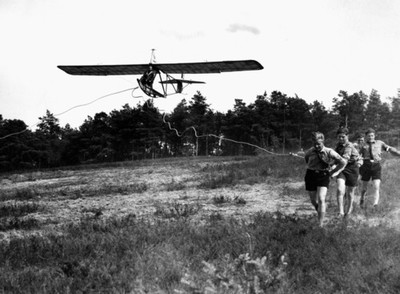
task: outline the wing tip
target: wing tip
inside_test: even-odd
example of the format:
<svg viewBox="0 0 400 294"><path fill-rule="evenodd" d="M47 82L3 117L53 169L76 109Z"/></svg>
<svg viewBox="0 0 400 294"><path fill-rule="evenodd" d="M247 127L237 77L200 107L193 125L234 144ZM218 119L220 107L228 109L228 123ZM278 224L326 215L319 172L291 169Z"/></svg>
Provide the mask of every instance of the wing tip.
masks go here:
<svg viewBox="0 0 400 294"><path fill-rule="evenodd" d="M251 60L247 60L250 62L254 64L255 68L255 70L260 70L264 69L264 68L260 62L256 60L252 59Z"/></svg>
<svg viewBox="0 0 400 294"><path fill-rule="evenodd" d="M58 68L68 74L72 74L68 71L68 66L61 65L57 65L57 69Z"/></svg>

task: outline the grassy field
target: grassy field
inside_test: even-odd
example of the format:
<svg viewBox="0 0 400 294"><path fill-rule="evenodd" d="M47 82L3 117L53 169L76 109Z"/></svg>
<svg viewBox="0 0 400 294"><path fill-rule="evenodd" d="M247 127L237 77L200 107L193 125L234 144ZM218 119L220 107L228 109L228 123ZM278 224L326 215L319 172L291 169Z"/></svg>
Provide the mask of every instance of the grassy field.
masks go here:
<svg viewBox="0 0 400 294"><path fill-rule="evenodd" d="M138 161L64 169L0 175L0 293L400 293L400 245L399 238L400 210L397 188L400 177L400 169L397 159L388 158L384 164L381 204L378 210L356 208L353 216L346 220L336 219L335 182L331 183L328 196L327 224L323 229L318 227L315 213L304 190L303 178L305 166L301 159L286 156L222 158L217 157Z"/></svg>

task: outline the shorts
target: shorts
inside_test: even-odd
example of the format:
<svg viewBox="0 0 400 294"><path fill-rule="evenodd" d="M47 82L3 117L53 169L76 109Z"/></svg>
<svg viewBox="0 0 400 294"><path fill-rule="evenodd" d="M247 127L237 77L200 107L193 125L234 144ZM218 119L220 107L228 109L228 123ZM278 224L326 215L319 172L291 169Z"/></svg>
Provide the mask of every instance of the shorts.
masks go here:
<svg viewBox="0 0 400 294"><path fill-rule="evenodd" d="M319 171L307 169L305 177L305 186L307 191L317 191L317 187L328 187L330 182L330 176L328 171Z"/></svg>
<svg viewBox="0 0 400 294"><path fill-rule="evenodd" d="M347 165L343 171L337 176L337 179L344 179L345 181L345 185L349 187L354 187L358 185L359 168L358 168L356 164L350 164L352 165Z"/></svg>
<svg viewBox="0 0 400 294"><path fill-rule="evenodd" d="M374 180L378 179L381 180L381 168L382 170L380 163L376 163L366 162L368 163L364 163L360 168L361 181L369 181L370 179Z"/></svg>

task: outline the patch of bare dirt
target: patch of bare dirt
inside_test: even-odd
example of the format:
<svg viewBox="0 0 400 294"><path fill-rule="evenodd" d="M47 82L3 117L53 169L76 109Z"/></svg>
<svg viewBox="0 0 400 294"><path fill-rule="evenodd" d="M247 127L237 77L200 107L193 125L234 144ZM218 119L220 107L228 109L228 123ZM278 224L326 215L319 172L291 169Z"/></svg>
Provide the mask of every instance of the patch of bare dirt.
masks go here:
<svg viewBox="0 0 400 294"><path fill-rule="evenodd" d="M309 200L303 182L289 182L281 184L274 184L262 183L251 185L237 185L232 187L213 189L199 189L197 185L201 176L198 165L194 167L167 165L152 165L132 168L107 168L74 172L70 172L59 177L43 176L42 172L39 178L22 181L22 177L15 177L18 181L3 178L0 193L22 188L35 190L39 195L34 201L45 208L28 216L36 218L42 225L41 229L32 233L48 232L56 230L66 223L78 221L83 218L88 217L106 218L116 216L134 215L138 218L148 218L163 217L162 213L163 209L170 209L177 205L194 205L197 209L191 217L197 220L208 219L210 215L217 214L225 217L232 216L246 220L258 212L274 212L279 211L285 214L303 216L317 215ZM372 217L366 218L364 214L356 214L350 218L354 223L367 221L373 225L389 220L399 225L400 209L390 213L384 220ZM328 199L328 220L334 219L336 214L335 199ZM24 234L15 230L0 233L0 240ZM147 188L136 192L129 191L131 185L143 185ZM120 193L115 191L115 187L128 187ZM11 202L16 200L7 200Z"/></svg>

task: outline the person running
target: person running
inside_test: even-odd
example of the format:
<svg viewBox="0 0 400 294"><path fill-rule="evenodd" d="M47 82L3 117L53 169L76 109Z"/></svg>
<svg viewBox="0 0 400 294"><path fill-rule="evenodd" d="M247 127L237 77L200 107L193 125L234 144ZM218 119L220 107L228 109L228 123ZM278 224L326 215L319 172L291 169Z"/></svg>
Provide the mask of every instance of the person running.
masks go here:
<svg viewBox="0 0 400 294"><path fill-rule="evenodd" d="M364 160L363 164L360 169L361 178L362 184L360 202L360 207L364 209L365 202L365 198L368 186L369 181L372 180L373 192L373 207L376 208L379 203L380 194L381 172L382 168L381 165L382 155L382 151L390 152L391 154L396 156L400 156L400 152L399 151L380 140L375 140L375 129L370 128L365 132L366 138L366 144L363 145L360 151L360 153Z"/></svg>
<svg viewBox="0 0 400 294"><path fill-rule="evenodd" d="M363 161L353 143L350 142L348 136L349 132L347 128L339 128L337 132L337 136L338 142L336 146L335 151L346 160L346 165L344 169L338 174L337 179L337 202L339 210L339 217L347 216L351 213L353 209L353 205L355 190L358 184L359 171L359 167L362 165ZM345 207L344 200L345 194L348 202L345 212Z"/></svg>
<svg viewBox="0 0 400 294"><path fill-rule="evenodd" d="M304 156L307 166L305 177L305 186L307 191L308 191L311 202L318 214L318 220L321 227L323 226L326 212L326 205L325 200L330 180L330 177L334 177L338 175L345 166L347 162L338 153L331 148L324 146L324 135L319 132L312 132L313 147L306 151ZM335 164L334 168L330 171L331 163Z"/></svg>
<svg viewBox="0 0 400 294"><path fill-rule="evenodd" d="M357 134L356 138L357 142L353 143L354 147L356 148L359 153L360 153L360 151L362 147L365 143L365 139L363 134L362 133L358 133L360 134Z"/></svg>

